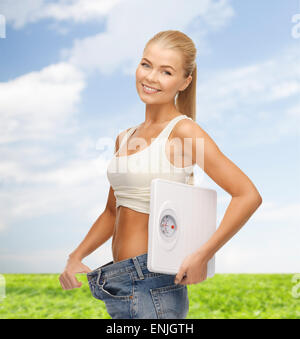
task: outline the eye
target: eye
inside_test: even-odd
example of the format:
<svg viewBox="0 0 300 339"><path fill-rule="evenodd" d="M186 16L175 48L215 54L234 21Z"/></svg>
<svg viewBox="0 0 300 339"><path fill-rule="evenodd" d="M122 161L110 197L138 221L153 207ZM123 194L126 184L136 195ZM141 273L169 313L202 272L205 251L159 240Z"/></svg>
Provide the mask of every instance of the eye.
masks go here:
<svg viewBox="0 0 300 339"><path fill-rule="evenodd" d="M166 71L164 72L167 73L170 77L172 74L170 72ZM145 66L150 66L146 63L141 63L142 66L147 65Z"/></svg>

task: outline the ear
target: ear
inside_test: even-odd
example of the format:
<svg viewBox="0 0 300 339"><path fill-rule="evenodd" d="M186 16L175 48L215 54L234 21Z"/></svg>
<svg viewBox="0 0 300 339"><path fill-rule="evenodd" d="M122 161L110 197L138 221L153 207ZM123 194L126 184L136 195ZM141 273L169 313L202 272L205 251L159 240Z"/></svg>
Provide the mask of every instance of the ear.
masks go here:
<svg viewBox="0 0 300 339"><path fill-rule="evenodd" d="M183 91L188 87L192 80L192 76L190 74L186 79L184 83L179 89L179 91Z"/></svg>

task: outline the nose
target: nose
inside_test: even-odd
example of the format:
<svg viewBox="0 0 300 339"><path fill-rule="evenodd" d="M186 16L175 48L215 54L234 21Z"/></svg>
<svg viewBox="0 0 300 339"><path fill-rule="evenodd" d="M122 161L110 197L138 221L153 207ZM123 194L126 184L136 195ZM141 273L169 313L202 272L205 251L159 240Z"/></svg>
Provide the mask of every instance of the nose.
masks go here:
<svg viewBox="0 0 300 339"><path fill-rule="evenodd" d="M152 85L153 87L158 86L157 77L155 73L156 72L150 71L152 72L149 72L145 78L145 79L149 85Z"/></svg>

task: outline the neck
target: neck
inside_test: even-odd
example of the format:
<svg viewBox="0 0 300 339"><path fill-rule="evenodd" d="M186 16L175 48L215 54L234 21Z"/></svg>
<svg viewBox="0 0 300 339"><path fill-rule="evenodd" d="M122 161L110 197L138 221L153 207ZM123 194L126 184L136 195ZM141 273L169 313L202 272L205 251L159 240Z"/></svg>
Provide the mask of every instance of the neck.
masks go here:
<svg viewBox="0 0 300 339"><path fill-rule="evenodd" d="M145 121L145 125L159 124L163 123L172 119L179 114L174 104L175 103L170 103L166 104L146 104Z"/></svg>

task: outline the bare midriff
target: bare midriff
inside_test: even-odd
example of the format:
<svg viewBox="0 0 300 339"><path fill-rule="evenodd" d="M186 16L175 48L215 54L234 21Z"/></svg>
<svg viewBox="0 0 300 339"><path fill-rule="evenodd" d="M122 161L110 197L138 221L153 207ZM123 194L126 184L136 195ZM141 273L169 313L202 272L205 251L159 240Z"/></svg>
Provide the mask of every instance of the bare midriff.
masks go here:
<svg viewBox="0 0 300 339"><path fill-rule="evenodd" d="M124 206L118 206L117 210L113 236L112 237L112 251L114 263L120 261L128 259L137 256L141 255L148 252L148 224L149 214L143 213L138 212Z"/></svg>
<svg viewBox="0 0 300 339"><path fill-rule="evenodd" d="M125 260L148 252L148 226L149 214L139 212L121 205L117 209L113 235L112 238L112 250L114 262ZM135 136L146 140L149 147L151 140L153 137L153 127L151 130L151 135L147 135L150 129L148 128L144 130L141 127L139 133L134 132L129 139L134 139ZM165 149L168 160L177 167L184 166L183 162L180 164L174 162L174 150L173 149ZM175 129L173 129L169 135L168 140L171 141ZM162 130L161 124L155 134L157 136ZM127 149L127 155L134 154ZM183 151L180 148L180 154L184 155ZM165 128L168 122L164 124L163 128ZM122 153L118 155L122 155Z"/></svg>

